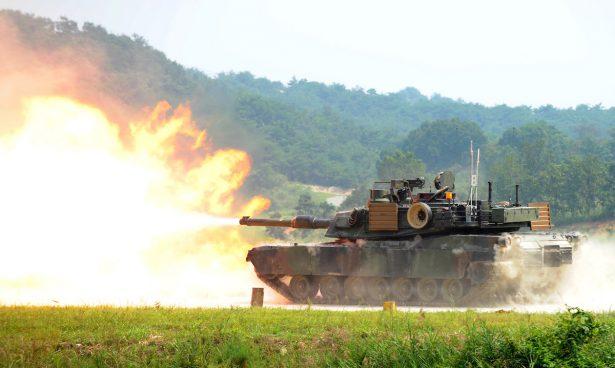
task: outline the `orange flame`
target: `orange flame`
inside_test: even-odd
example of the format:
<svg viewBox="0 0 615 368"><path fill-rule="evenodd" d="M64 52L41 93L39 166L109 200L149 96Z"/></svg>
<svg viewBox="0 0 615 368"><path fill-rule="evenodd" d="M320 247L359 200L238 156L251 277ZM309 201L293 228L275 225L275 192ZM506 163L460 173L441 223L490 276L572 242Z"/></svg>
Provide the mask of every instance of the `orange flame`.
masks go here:
<svg viewBox="0 0 615 368"><path fill-rule="evenodd" d="M0 163L3 179L0 183L0 254L0 303L50 304L54 299L64 304L143 304L157 302L181 305L211 303L222 288L244 296L249 270L244 260L246 250L249 246L234 228L219 228L236 223L235 219L223 217L241 214L256 214L268 208L269 200L259 196L241 202L236 193L250 172L251 162L248 153L234 149L211 150L205 131L199 129L192 119L189 105L180 105L173 111L168 102L161 102L150 111L147 119L131 122L125 132L98 109L64 97L32 97L23 102L24 119L18 130L0 137ZM220 283L221 274L227 279Z"/></svg>
<svg viewBox="0 0 615 368"><path fill-rule="evenodd" d="M136 154L143 157L154 156L165 161L167 165L182 173L175 178L181 184L167 189L177 191L169 194L174 200L179 200L182 207L189 209L204 209L209 213L220 215L237 214L232 211L235 199L233 193L240 188L251 169L250 157L243 151L232 149L219 150L209 155L205 147L206 132L197 128L191 117L191 111L188 106L181 105L173 111L172 116L166 119L171 107L166 101L162 101L151 111L149 121L130 124L131 136ZM252 199L247 207L253 213L258 213L268 208L270 202L263 198L257 197ZM184 147L189 147L189 155L181 152Z"/></svg>

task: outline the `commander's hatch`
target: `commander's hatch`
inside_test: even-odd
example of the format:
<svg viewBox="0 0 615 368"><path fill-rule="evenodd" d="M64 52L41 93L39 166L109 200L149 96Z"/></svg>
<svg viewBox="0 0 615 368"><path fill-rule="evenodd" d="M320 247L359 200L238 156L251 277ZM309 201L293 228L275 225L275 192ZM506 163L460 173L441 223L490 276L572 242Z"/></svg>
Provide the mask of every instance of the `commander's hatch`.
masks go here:
<svg viewBox="0 0 615 368"><path fill-rule="evenodd" d="M546 230L550 230L552 226L551 221L550 210L550 206L548 202L533 202L528 204L529 207L534 207L539 209L539 217L536 221L531 221L531 231Z"/></svg>

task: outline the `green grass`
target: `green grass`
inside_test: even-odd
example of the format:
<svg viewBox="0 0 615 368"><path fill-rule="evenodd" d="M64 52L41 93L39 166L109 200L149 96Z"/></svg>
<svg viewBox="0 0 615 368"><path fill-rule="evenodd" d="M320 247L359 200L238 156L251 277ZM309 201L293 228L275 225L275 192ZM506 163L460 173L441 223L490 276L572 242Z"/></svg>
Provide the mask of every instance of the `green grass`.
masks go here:
<svg viewBox="0 0 615 368"><path fill-rule="evenodd" d="M215 366L258 367L309 367L320 366L343 367L449 367L510 367L615 366L615 314L591 314L576 310L558 315L540 314L455 312L430 313L384 312L365 311L357 312L236 308L218 309L75 307L1 307L0 312L0 367L67 366L81 367L110 366L114 367L161 366L186 367Z"/></svg>

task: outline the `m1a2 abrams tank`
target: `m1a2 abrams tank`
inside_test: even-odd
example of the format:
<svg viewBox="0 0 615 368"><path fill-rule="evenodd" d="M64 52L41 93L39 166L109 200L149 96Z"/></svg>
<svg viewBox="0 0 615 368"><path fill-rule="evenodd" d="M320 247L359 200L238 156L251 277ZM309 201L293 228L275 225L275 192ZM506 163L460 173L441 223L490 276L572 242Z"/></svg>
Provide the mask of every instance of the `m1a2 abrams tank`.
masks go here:
<svg viewBox="0 0 615 368"><path fill-rule="evenodd" d="M277 292L293 302L321 302L329 304L373 304L392 299L403 305L473 305L516 293L524 275L531 274L535 277L547 277L547 272L571 264L579 236L575 234L557 234L549 232L551 224L548 203L530 203L525 206L519 205L517 185L515 203L492 203L490 182L488 201L474 199L460 201L454 191L454 175L450 172L442 172L435 178L434 191L418 192L426 184L423 178L375 183L365 207L339 212L331 219L297 216L290 220L274 220L243 217L239 224L249 226L277 226L308 229L326 229L326 236L335 240L316 244L266 245L252 248L247 256L260 279Z"/></svg>

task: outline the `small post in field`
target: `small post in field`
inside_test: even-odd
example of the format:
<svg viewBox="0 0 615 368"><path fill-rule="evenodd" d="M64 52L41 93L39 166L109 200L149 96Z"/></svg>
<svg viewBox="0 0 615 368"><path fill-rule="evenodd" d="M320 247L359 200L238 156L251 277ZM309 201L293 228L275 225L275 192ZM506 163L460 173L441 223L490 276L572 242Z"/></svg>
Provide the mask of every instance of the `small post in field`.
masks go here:
<svg viewBox="0 0 615 368"><path fill-rule="evenodd" d="M396 302L394 301L384 301L383 306L383 311L387 311L392 312L396 311Z"/></svg>
<svg viewBox="0 0 615 368"><path fill-rule="evenodd" d="M264 288L252 288L251 305L251 307L261 307L263 306L264 292Z"/></svg>

